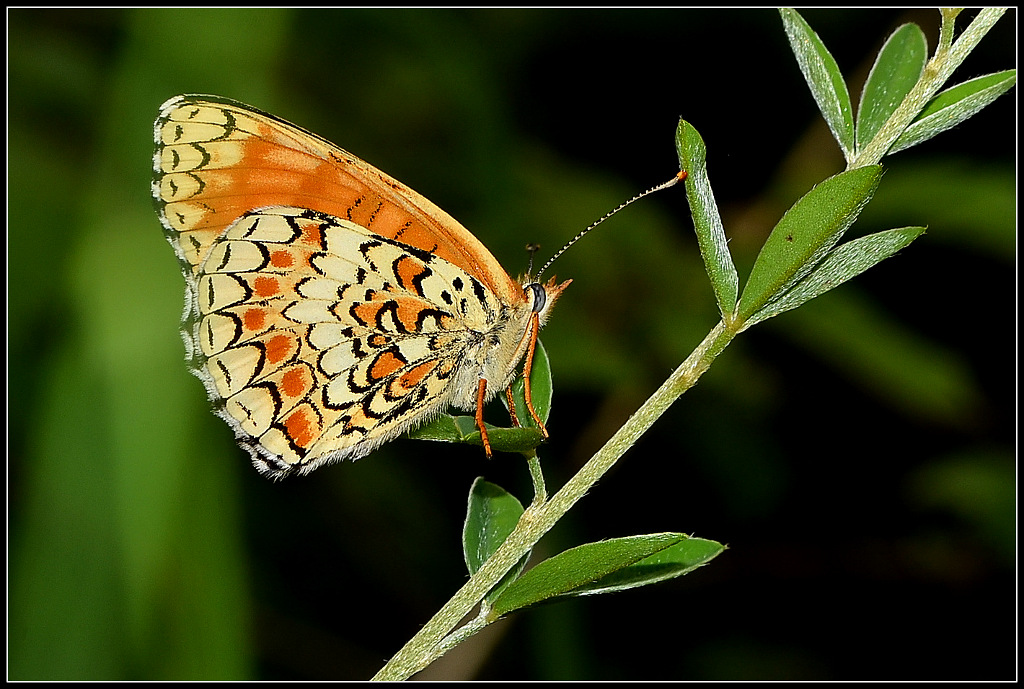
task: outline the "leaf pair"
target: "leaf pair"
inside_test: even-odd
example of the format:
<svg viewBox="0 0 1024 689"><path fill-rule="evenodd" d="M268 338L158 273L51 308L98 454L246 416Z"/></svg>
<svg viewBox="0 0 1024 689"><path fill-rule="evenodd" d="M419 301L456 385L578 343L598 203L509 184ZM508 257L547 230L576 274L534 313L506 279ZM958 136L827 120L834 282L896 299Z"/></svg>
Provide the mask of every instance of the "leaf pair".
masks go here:
<svg viewBox="0 0 1024 689"><path fill-rule="evenodd" d="M929 89L923 79L928 61L926 38L918 25L905 24L896 29L879 52L863 88L855 123L849 91L835 60L820 38L794 9L780 9L784 28L800 68L819 108L848 162L853 164L877 137L882 137L882 145L871 162L877 162L883 155L905 149L927 140L969 118L1015 84L1016 70L1008 70L972 79L930 97L940 87L940 83ZM890 121L901 106L917 111L907 113L906 127ZM953 18L943 16L951 31ZM896 131L884 131L887 124Z"/></svg>
<svg viewBox="0 0 1024 689"><path fill-rule="evenodd" d="M903 248L925 231L920 227L900 228L867 236L837 247L837 243L875 192L882 173L881 166L870 166L841 173L820 183L796 203L776 225L760 252L741 296L737 297L738 276L726 244L724 230L707 175L704 143L697 131L686 121L680 121L676 141L681 166L689 172L685 184L701 252L723 319L741 329L795 307L837 286Z"/></svg>
<svg viewBox="0 0 1024 689"><path fill-rule="evenodd" d="M874 194L882 174L881 166L876 165L840 173L820 183L798 201L783 217L770 234L756 260L737 309L737 317L746 327L801 305L868 269L906 246L926 231L924 227L905 227L872 234L838 246L838 242Z"/></svg>
<svg viewBox="0 0 1024 689"><path fill-rule="evenodd" d="M489 620L493 621L512 611L552 599L624 590L681 576L706 563L726 549L719 543L678 533L659 533L606 540L574 547L538 564L522 574L529 553L484 598L490 606ZM470 573L474 574L509 536L524 513L521 503L500 487L478 478L471 488L463 539L465 557Z"/></svg>

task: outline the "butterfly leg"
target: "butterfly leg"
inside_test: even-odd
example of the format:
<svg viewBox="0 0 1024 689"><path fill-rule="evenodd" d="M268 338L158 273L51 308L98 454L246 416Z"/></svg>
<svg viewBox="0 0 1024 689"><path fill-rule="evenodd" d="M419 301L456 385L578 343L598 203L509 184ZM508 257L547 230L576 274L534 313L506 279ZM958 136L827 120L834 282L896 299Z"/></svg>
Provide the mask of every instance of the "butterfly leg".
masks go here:
<svg viewBox="0 0 1024 689"><path fill-rule="evenodd" d="M530 339L523 371L524 383L524 395L529 412L545 439L549 437L548 431L533 406L530 378L540 325L539 320L539 314L534 313L531 320L530 333ZM477 406L475 418L476 424L481 434L481 438L487 458L491 457L492 453L488 435L483 420L483 409L486 392L486 379L480 378L478 382L477 399ZM521 426L516 414L514 398L510 386L505 391L513 425L517 428Z"/></svg>
<svg viewBox="0 0 1024 689"><path fill-rule="evenodd" d="M477 401L477 405L475 417L476 425L480 432L483 446L488 459L492 458L492 453L488 435L483 419L483 412L486 390L486 379L481 378L478 380Z"/></svg>
<svg viewBox="0 0 1024 689"><path fill-rule="evenodd" d="M540 326L538 313L533 313L531 324L530 344L528 349L523 373L524 379L524 395L528 409L533 419L536 423L544 438L548 438L549 435L544 424L535 410L532 402L531 385L530 375L531 377L532 367L538 336Z"/></svg>
<svg viewBox="0 0 1024 689"><path fill-rule="evenodd" d="M521 427L521 425L516 414L516 409L514 397L512 391L512 385L506 388L505 393L512 422L514 427Z"/></svg>

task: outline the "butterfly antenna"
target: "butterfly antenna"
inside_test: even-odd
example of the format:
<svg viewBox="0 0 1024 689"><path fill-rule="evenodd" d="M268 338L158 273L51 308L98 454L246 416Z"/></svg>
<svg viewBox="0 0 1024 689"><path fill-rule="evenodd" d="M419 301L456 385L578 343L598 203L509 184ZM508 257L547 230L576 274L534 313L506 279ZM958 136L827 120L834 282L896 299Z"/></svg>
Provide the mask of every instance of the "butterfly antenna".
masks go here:
<svg viewBox="0 0 1024 689"><path fill-rule="evenodd" d="M546 262L537 273L534 280L540 282L540 277L550 266L556 260L570 247L603 222L632 203L641 199L650 194L673 186L677 183L686 179L687 171L680 171L676 176L664 183L651 188L624 202L580 232L569 241ZM532 264L532 253L531 255L531 266Z"/></svg>
<svg viewBox="0 0 1024 689"><path fill-rule="evenodd" d="M532 275L533 265L535 255L540 248L540 245L535 243L528 243L525 247L525 249L528 253L529 256L528 261L528 267L526 273L528 275Z"/></svg>

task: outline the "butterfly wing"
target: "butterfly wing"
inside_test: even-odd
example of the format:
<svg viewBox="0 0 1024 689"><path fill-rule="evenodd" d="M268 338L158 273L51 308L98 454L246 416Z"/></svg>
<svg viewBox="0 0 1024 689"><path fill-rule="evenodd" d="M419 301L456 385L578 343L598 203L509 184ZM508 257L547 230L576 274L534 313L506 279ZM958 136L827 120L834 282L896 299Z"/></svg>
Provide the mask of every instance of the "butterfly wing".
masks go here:
<svg viewBox="0 0 1024 689"><path fill-rule="evenodd" d="M227 421L260 470L274 476L306 472L335 459L358 458L452 404L466 406L484 363L506 375L521 353L482 354L481 332L520 332L530 309L526 295L475 237L428 200L368 164L311 133L240 103L209 96L179 96L165 103L156 122L153 194L165 232L179 257L187 283L183 334L191 367L204 384L218 414ZM467 355L480 357L466 366Z"/></svg>
<svg viewBox="0 0 1024 689"><path fill-rule="evenodd" d="M168 237L182 259L195 272L216 240L232 222L251 210L272 206L304 207L351 221L374 233L425 250L444 259L475 276L506 304L524 303L523 289L511 278L477 238L432 202L374 167L316 135L269 114L231 100L213 96L185 95L172 98L163 105L156 121L153 194Z"/></svg>
<svg viewBox="0 0 1024 689"><path fill-rule="evenodd" d="M452 404L463 404L465 382L456 380L463 370L477 371L473 353L486 344L480 334L509 319L507 311L474 277L436 255L375 234L353 222L302 208L272 207L246 214L212 243L199 269L195 295L196 315L186 336L192 342L193 366L205 384L218 414L229 423L262 472L275 476L307 472L334 460L360 457Z"/></svg>

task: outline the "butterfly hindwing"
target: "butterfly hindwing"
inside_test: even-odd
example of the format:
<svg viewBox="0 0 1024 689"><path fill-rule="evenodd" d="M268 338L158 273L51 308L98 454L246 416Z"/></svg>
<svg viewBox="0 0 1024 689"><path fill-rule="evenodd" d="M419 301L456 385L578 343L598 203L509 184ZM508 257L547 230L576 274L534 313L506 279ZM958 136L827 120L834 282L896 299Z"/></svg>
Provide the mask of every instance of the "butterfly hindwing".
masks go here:
<svg viewBox="0 0 1024 689"><path fill-rule="evenodd" d="M192 364L226 419L241 437L254 437L271 456L266 470L283 467L311 470L325 459L358 458L449 404L465 403L450 384L453 372L466 365L481 332L490 329L503 313L500 303L473 278L446 260L374 234L354 223L305 209L274 207L246 214L210 246L195 283L196 311L186 329L197 357Z"/></svg>

